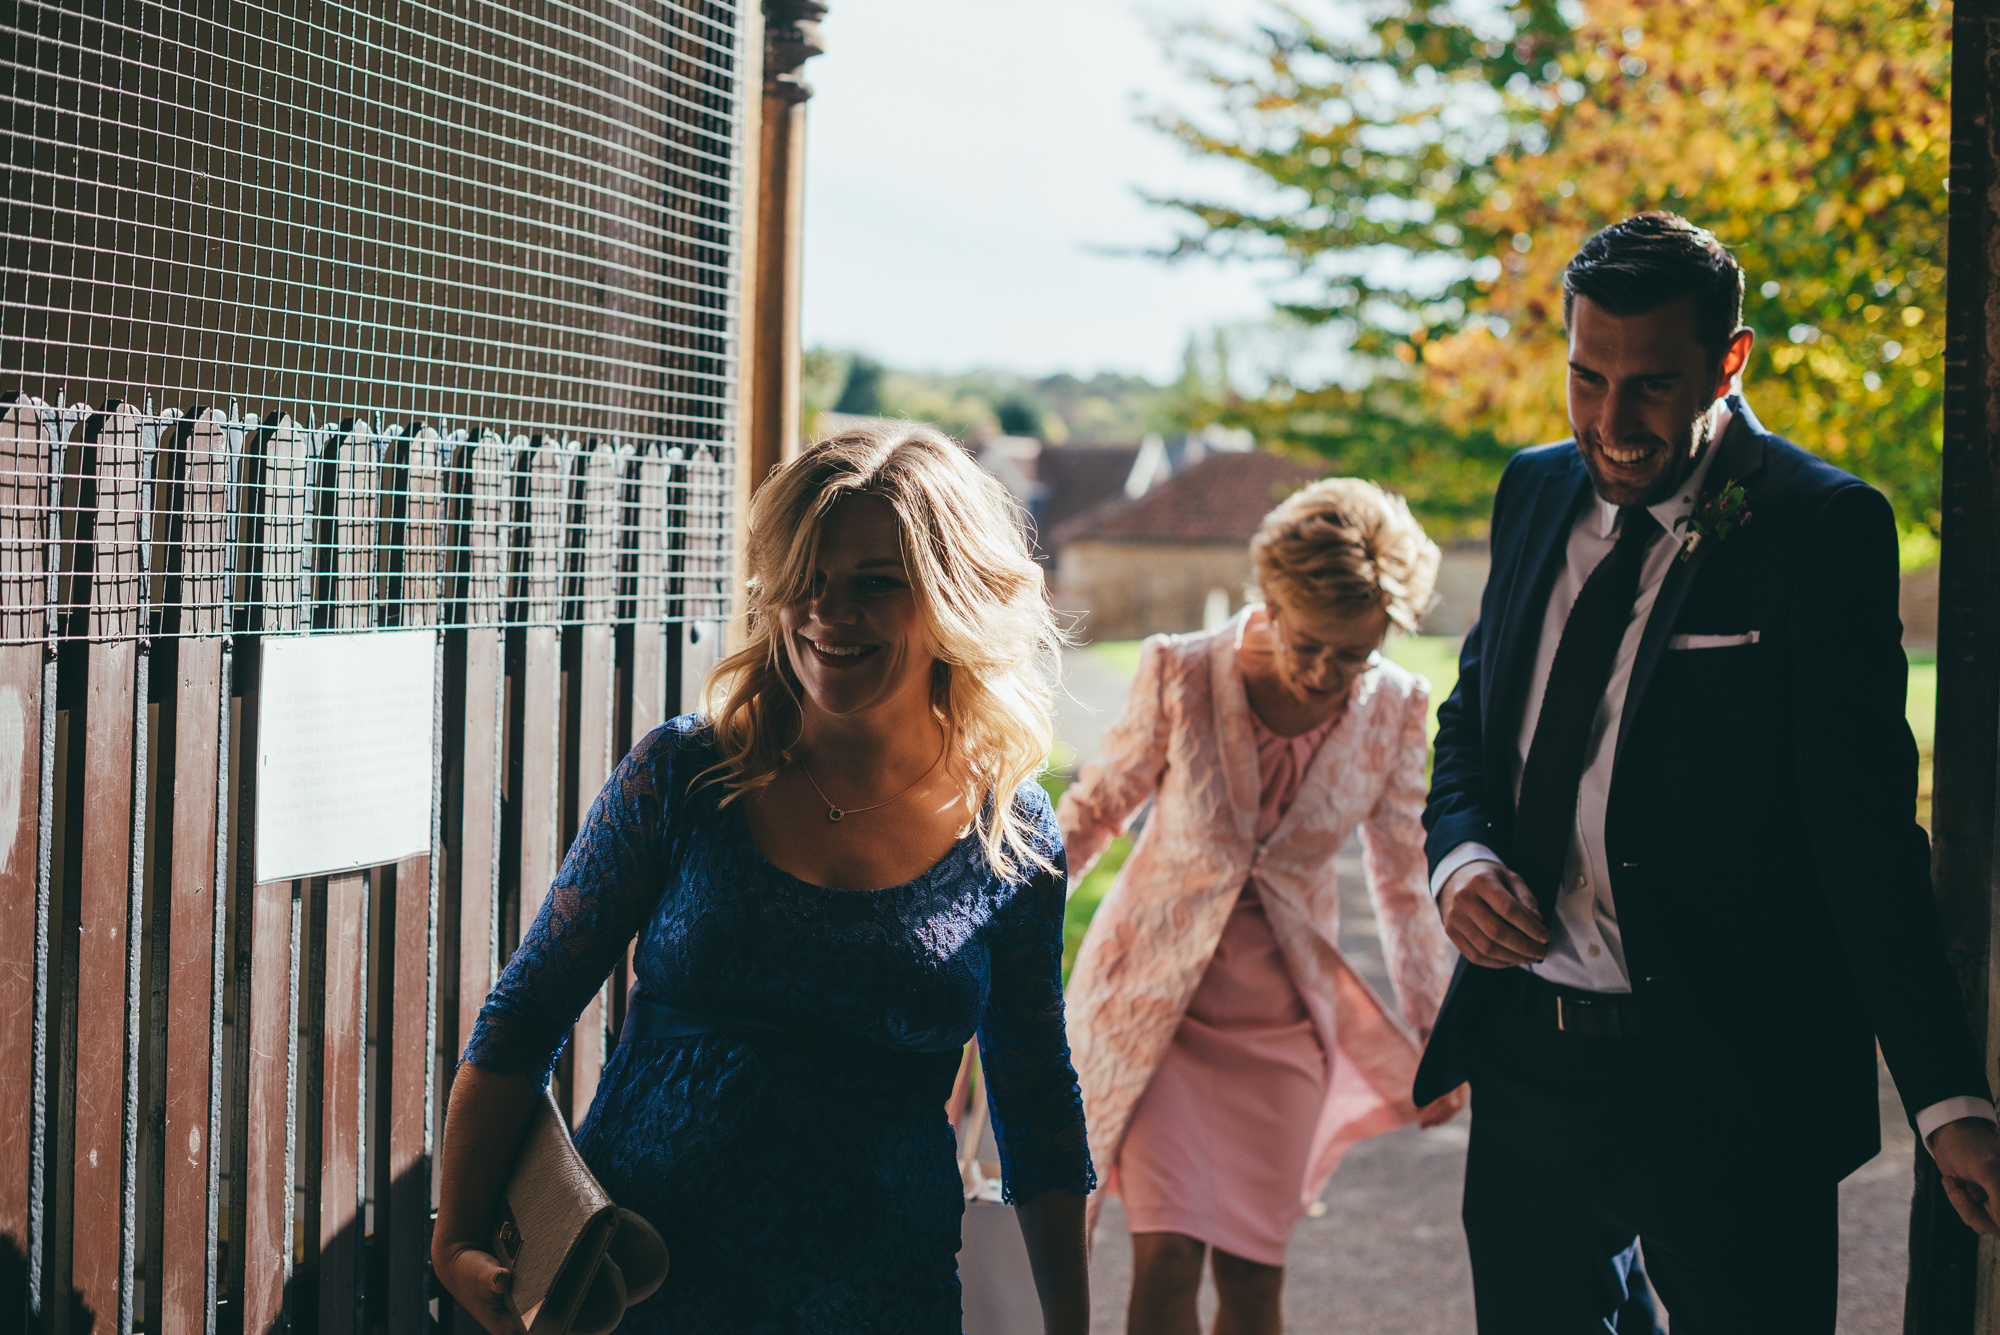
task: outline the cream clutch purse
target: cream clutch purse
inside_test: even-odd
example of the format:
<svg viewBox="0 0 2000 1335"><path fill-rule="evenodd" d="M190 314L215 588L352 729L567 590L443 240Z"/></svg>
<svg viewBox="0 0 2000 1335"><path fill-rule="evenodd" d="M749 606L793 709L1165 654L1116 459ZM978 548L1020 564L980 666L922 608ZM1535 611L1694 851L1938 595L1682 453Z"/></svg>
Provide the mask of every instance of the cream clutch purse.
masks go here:
<svg viewBox="0 0 2000 1335"><path fill-rule="evenodd" d="M513 1274L510 1301L533 1335L606 1335L619 1324L627 1308L656 1292L667 1274L669 1257L664 1241L644 1217L616 1205L583 1163L551 1094L544 1090L505 1191L491 1251Z"/></svg>

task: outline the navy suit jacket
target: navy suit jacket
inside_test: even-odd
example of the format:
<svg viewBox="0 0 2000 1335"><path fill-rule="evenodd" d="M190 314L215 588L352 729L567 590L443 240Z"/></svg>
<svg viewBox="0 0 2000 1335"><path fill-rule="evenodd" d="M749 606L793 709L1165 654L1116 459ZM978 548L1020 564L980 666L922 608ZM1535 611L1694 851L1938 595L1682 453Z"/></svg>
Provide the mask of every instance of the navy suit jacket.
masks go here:
<svg viewBox="0 0 2000 1335"><path fill-rule="evenodd" d="M1731 398L1732 419L1707 477L1710 491L1740 482L1754 520L1722 541L1710 537L1670 567L1640 642L1615 746L1605 843L1636 1008L1657 1056L1659 1102L1676 1134L1744 1137L1761 1114L1810 1108L1812 1116L1787 1118L1783 1141L1803 1162L1842 1176L1879 1151L1874 1045L1880 1045L1910 1116L1947 1096L1990 1094L1946 960L1930 879L1929 839L1915 818L1917 751L1904 714L1907 671L1898 616L1898 538L1889 503L1870 486L1763 429L1740 398ZM1494 498L1489 578L1451 697L1441 706L1426 824L1430 866L1470 839L1508 858L1514 817L1513 764L1550 591L1565 559L1568 533L1595 493L1573 442L1524 451L1507 466ZM1461 961L1416 1078L1420 1105L1463 1082L1468 1025L1499 973ZM1757 643L1670 650L1671 636L1739 636L1755 630Z"/></svg>

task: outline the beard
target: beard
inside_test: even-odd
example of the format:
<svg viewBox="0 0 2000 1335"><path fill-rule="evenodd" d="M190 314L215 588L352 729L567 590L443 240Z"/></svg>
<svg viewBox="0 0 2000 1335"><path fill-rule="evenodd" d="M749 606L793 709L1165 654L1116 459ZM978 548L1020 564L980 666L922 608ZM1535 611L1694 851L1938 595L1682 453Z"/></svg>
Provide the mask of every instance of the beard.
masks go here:
<svg viewBox="0 0 2000 1335"><path fill-rule="evenodd" d="M1676 433L1677 439L1660 442L1664 459L1659 473L1651 480L1642 484L1607 480L1600 468L1601 439L1593 433L1586 437L1590 447L1581 453L1595 491L1600 498L1613 505L1650 507L1671 498L1712 446L1715 435L1715 412L1713 403L1699 412L1683 433ZM1636 444L1652 444L1658 437L1648 437L1632 442Z"/></svg>

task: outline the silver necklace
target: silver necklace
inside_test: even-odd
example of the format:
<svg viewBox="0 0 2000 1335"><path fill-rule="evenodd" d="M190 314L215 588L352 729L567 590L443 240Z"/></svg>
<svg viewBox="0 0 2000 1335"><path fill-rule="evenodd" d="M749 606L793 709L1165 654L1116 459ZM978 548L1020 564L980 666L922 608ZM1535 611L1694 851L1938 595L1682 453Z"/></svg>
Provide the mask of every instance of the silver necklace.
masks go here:
<svg viewBox="0 0 2000 1335"><path fill-rule="evenodd" d="M812 775L809 768L802 759L798 762L801 770L820 798L828 807L827 819L832 823L840 823L846 816L866 813L894 803L928 779L941 762L947 749L945 742L941 740L940 753L929 768L907 787L888 799L862 808L844 809L833 803Z"/></svg>

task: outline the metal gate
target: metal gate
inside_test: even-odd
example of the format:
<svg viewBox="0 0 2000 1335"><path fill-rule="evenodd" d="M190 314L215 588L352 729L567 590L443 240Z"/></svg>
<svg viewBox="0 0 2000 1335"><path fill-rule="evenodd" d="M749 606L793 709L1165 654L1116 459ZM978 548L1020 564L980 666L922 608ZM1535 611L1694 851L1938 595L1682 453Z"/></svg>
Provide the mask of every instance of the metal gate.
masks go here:
<svg viewBox="0 0 2000 1335"><path fill-rule="evenodd" d="M137 0L20 0L0 20L8 104L0 376L0 1329L210 1332L410 1330L442 1316L425 1283L433 1143L458 1045L616 755L682 703L727 617L735 480L746 134L754 136L756 16L728 3L273 0L176 8ZM255 876L261 662L272 638L428 628L436 632L430 852L348 873L258 883ZM575 1115L586 1106L616 1020L617 981L582 1019L558 1086Z"/></svg>

